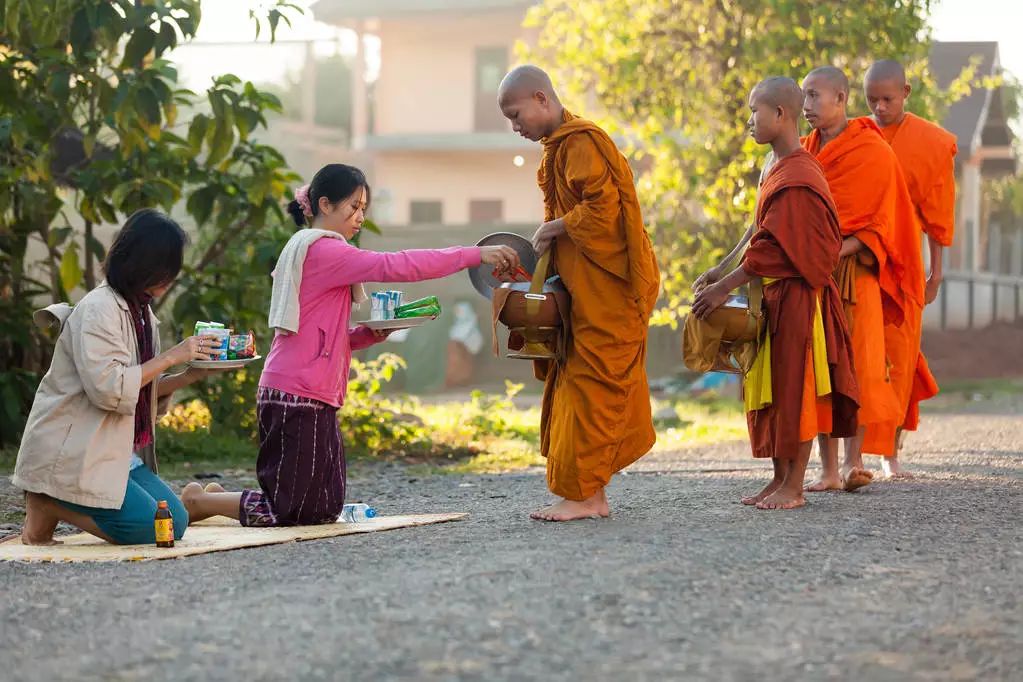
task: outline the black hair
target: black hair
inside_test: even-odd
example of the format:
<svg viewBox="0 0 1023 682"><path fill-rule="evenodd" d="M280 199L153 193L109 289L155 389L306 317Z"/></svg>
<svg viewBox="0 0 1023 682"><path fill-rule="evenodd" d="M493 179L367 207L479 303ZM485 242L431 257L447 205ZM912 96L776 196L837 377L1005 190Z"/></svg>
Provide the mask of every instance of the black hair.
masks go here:
<svg viewBox="0 0 1023 682"><path fill-rule="evenodd" d="M153 209L141 209L131 215L116 236L104 261L103 270L108 284L127 300L137 302L142 299L147 289L168 284L176 278L182 268L184 249L188 242L188 237L178 223L165 214Z"/></svg>
<svg viewBox="0 0 1023 682"><path fill-rule="evenodd" d="M319 215L319 199L325 197L333 204L352 196L360 187L365 189L368 205L371 197L371 189L363 172L357 168L343 164L328 164L319 170L314 176L309 186L309 199L313 216ZM288 204L287 209L297 225L301 227L307 224L307 219L301 206L297 200L293 200Z"/></svg>

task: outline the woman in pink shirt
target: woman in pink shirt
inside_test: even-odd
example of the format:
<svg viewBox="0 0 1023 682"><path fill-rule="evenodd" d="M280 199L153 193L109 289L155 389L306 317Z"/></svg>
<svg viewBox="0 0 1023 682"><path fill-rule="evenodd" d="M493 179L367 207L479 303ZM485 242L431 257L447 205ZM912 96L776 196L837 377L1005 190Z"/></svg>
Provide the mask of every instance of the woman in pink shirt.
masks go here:
<svg viewBox="0 0 1023 682"><path fill-rule="evenodd" d="M509 247L458 247L385 253L359 249L348 242L361 228L370 199L370 188L361 170L342 164L330 164L318 171L309 185L298 190L288 209L300 227L308 225L317 232L298 231L282 252L277 271L286 267L287 255L305 252L299 275L297 316L287 306L277 281L271 306L271 324L278 327L260 379L257 406L260 440L257 470L260 489L229 493L213 483L204 489L197 483L188 483L181 496L192 521L218 514L236 518L245 526L309 525L334 522L341 512L345 495L345 457L336 415L344 401L352 352L385 340L386 335L363 326L349 327L353 298L364 298L364 282L412 282L444 277L486 262L505 274L519 266L518 254Z"/></svg>

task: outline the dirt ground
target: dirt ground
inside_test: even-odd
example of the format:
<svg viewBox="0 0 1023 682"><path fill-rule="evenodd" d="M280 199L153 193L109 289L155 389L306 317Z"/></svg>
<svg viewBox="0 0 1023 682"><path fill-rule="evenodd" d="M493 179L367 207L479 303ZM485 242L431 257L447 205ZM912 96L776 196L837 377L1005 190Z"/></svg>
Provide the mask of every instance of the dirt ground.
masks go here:
<svg viewBox="0 0 1023 682"><path fill-rule="evenodd" d="M0 564L0 669L4 680L484 680L871 680L1020 680L1023 673L1023 533L1018 519L1023 505L1023 397L1001 397L927 412L921 431L909 438L904 459L919 475L911 481L875 483L859 492L812 496L807 507L791 512L761 512L737 503L768 475L764 463L751 460L745 443L697 447L647 456L611 483L612 518L561 525L532 522L525 513L548 500L542 470L502 475L418 476L402 466L381 464L353 468L349 495L376 505L385 513L467 511L466 522L213 554L173 561L90 565ZM15 504L17 495L4 482L0 494ZM229 488L246 482L226 477Z"/></svg>

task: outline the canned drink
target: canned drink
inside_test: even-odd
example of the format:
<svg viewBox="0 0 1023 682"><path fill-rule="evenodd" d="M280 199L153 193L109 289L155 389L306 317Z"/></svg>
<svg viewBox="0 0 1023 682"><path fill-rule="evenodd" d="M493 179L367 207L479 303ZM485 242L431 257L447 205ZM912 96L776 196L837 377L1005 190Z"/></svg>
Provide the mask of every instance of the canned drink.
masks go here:
<svg viewBox="0 0 1023 682"><path fill-rule="evenodd" d="M386 320L386 305L387 297L381 292L373 292L371 296L371 320Z"/></svg>
<svg viewBox="0 0 1023 682"><path fill-rule="evenodd" d="M228 360L228 356L231 334L231 330L224 328L211 328L203 330L202 335L215 337L218 341L218 345L211 350L210 359L216 361L224 361Z"/></svg>

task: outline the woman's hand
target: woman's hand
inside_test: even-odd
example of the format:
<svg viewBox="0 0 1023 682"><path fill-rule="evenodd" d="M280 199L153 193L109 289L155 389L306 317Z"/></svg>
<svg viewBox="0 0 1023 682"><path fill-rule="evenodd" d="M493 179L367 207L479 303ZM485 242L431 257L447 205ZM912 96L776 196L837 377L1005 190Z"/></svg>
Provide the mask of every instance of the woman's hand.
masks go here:
<svg viewBox="0 0 1023 682"><path fill-rule="evenodd" d="M503 277L509 277L520 265L520 259L518 254L512 247L503 245L497 246L487 246L481 247L481 263L495 266L495 276L503 281L514 281L512 280L504 280Z"/></svg>
<svg viewBox="0 0 1023 682"><path fill-rule="evenodd" d="M171 366L185 364L193 360L209 360L212 353L219 345L219 340L212 336L191 336L167 351L161 354L171 361Z"/></svg>

